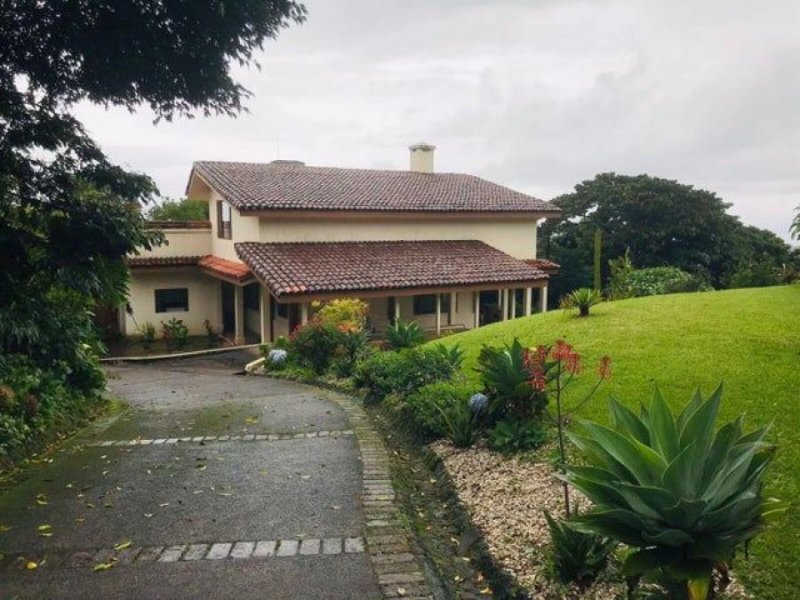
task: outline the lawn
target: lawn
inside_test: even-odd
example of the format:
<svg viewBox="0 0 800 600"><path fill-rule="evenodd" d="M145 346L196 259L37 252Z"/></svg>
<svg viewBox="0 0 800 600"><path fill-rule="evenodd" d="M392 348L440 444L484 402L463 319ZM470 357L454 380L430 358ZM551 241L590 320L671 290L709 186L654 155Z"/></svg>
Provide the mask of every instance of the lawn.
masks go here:
<svg viewBox="0 0 800 600"><path fill-rule="evenodd" d="M515 336L528 346L565 339L583 355L586 372L572 391L577 397L596 380L591 374L599 358L607 353L613 360L613 376L578 416L607 421L606 397L613 395L632 407L650 399L656 383L675 408L686 402L698 386L708 394L722 380L725 389L721 418L726 422L743 413L750 428L773 421L772 438L780 447L767 481L769 494L794 502L800 493L800 285L664 296L612 302L595 307L589 318L577 318L560 311L499 323L442 339L447 346L457 343L466 351L465 373L477 382L474 368L481 345L509 343ZM800 572L800 512L794 504L776 528L766 533L752 545L750 560L737 562L735 566L755 598L795 599Z"/></svg>

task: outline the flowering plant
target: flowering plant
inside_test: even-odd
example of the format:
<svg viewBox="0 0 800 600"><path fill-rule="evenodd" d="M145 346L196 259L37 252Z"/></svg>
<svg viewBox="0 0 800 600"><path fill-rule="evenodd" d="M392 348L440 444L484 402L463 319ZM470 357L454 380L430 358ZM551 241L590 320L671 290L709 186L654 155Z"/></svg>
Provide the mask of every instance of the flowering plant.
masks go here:
<svg viewBox="0 0 800 600"><path fill-rule="evenodd" d="M568 424L570 416L588 402L602 383L611 377L611 359L607 355L601 358L596 368L597 382L581 400L568 411L564 409L563 402L564 392L574 381L575 376L584 371L581 356L570 344L558 339L552 346L542 345L526 350L525 363L531 375L530 384L532 388L552 399L555 406L555 415L550 415L557 427L560 459L560 470L564 473L566 462L566 450L564 440L564 428ZM569 489L565 481L564 486L565 510L567 518L571 515Z"/></svg>
<svg viewBox="0 0 800 600"><path fill-rule="evenodd" d="M271 365L276 366L280 366L284 364L288 357L288 352L283 349L271 349L268 354L267 357Z"/></svg>

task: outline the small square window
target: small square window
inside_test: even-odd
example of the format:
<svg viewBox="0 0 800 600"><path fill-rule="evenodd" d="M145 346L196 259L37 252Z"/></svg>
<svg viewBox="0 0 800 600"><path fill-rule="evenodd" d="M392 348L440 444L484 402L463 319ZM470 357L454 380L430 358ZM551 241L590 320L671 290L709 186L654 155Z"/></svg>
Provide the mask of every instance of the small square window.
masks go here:
<svg viewBox="0 0 800 600"><path fill-rule="evenodd" d="M418 295L413 297L413 309L414 315L418 315L435 314L436 310L436 294L429 294L427 295ZM444 313L449 312L450 297L448 293L441 296L441 312Z"/></svg>
<svg viewBox="0 0 800 600"><path fill-rule="evenodd" d="M156 313L185 312L189 311L188 302L188 288L175 288L173 289L159 289L155 290L155 307Z"/></svg>
<svg viewBox="0 0 800 600"><path fill-rule="evenodd" d="M288 319L289 315L289 305L284 303L280 303L273 301L272 305L275 311L275 316L281 318Z"/></svg>

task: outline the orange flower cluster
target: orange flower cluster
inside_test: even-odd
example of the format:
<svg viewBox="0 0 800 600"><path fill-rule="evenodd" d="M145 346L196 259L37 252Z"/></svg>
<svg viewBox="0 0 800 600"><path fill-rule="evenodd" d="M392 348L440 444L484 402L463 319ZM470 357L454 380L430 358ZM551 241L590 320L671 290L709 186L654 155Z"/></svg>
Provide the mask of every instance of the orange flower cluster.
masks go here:
<svg viewBox="0 0 800 600"><path fill-rule="evenodd" d="M581 355L569 344L562 340L557 340L552 347L541 345L527 350L525 359L526 365L531 374L531 385L535 390L545 392L547 387L546 364L548 360L559 363L563 370L573 375L580 373L583 368L581 361ZM611 377L611 358L605 355L600 361L597 372L601 380L605 380Z"/></svg>

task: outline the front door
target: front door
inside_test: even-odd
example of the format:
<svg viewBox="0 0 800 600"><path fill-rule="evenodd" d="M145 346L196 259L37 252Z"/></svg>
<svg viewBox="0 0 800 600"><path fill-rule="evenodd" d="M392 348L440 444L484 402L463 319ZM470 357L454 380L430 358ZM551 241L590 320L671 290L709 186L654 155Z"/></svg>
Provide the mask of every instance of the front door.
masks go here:
<svg viewBox="0 0 800 600"><path fill-rule="evenodd" d="M223 328L224 332L235 332L235 292L234 287L232 284L225 282L221 282L221 296L222 310Z"/></svg>

